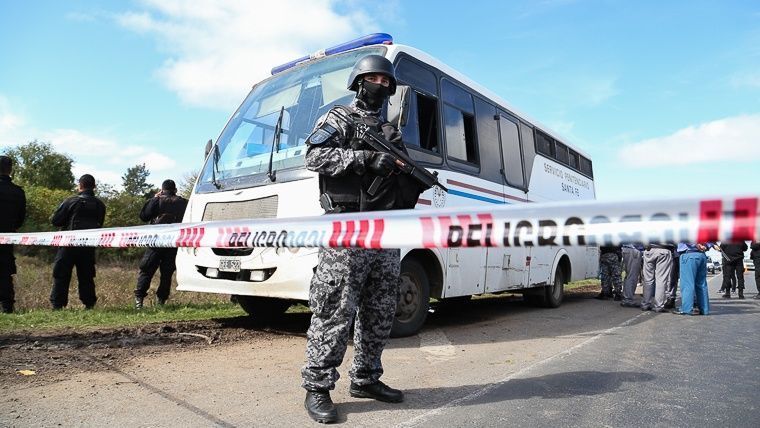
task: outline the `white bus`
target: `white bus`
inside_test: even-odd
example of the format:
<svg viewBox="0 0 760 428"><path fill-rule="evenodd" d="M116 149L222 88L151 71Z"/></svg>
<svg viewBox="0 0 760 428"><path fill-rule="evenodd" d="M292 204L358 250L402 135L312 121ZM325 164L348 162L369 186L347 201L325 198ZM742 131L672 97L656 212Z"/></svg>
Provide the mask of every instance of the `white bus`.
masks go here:
<svg viewBox="0 0 760 428"><path fill-rule="evenodd" d="M384 55L394 64L399 87L388 108L387 117L399 124L410 156L431 171L436 171L449 193L435 187L421 194L416 209L497 204L521 204L545 201L595 199L592 163L589 156L534 120L518 112L499 97L427 54L411 47L394 44L390 36L379 32L273 68L271 76L255 85L213 145L207 145L207 159L193 191L184 220L189 222L321 215L317 175L304 168L305 142L317 119L336 104L348 104L355 93L346 90L348 76L356 60L367 54ZM558 307L562 300L564 283L598 275L598 247L572 246L530 247L517 245L507 248L460 248L402 249L400 298L392 334L397 337L418 332L428 314L430 298L451 299L486 293L520 292L528 302L547 307ZM310 281L317 264L317 249L235 249L181 248L177 257L179 290L231 294L251 316L269 317L284 312L293 302L307 301Z"/></svg>

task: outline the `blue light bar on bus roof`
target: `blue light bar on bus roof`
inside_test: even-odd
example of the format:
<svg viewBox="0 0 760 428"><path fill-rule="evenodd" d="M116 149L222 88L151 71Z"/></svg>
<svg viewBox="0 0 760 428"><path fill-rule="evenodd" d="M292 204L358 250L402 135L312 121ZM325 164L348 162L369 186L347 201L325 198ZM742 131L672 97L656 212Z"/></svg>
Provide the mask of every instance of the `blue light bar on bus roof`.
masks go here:
<svg viewBox="0 0 760 428"><path fill-rule="evenodd" d="M331 55L364 46L380 44L392 44L393 42L392 36L386 33L374 33L325 49L314 54L305 56L281 65L272 68L271 73L273 75L293 67L300 63L313 59Z"/></svg>

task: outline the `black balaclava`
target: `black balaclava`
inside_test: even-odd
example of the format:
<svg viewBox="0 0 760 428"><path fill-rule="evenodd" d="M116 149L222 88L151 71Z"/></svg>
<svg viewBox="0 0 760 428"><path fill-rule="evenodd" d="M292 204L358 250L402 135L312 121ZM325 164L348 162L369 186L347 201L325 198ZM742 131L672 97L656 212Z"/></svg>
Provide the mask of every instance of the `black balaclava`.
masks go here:
<svg viewBox="0 0 760 428"><path fill-rule="evenodd" d="M367 81L362 78L359 84L359 89L356 98L363 102L369 110L377 110L381 109L386 98L389 96L390 88L379 84Z"/></svg>

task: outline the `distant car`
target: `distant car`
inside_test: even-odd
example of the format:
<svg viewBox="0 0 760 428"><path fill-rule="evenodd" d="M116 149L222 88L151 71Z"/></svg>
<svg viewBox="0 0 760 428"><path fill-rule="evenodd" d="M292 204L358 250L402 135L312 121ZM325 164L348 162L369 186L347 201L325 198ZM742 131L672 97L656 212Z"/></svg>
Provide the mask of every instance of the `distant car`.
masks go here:
<svg viewBox="0 0 760 428"><path fill-rule="evenodd" d="M717 272L721 272L722 270L722 266L720 262L712 260L713 259L708 259L706 265L707 263L707 272L711 274L715 274Z"/></svg>
<svg viewBox="0 0 760 428"><path fill-rule="evenodd" d="M744 258L743 262L745 271L748 270L755 270L755 268L753 260L749 258Z"/></svg>

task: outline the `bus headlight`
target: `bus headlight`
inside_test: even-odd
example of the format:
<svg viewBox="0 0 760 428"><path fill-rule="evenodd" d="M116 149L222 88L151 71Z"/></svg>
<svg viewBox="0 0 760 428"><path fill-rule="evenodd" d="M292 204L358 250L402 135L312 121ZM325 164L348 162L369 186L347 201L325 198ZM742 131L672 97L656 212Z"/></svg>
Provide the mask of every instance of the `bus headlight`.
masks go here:
<svg viewBox="0 0 760 428"><path fill-rule="evenodd" d="M296 247L295 248L285 247L278 247L276 250L276 254L279 256L286 254L286 252L291 252L289 253L295 254L299 252L300 248Z"/></svg>

